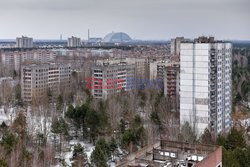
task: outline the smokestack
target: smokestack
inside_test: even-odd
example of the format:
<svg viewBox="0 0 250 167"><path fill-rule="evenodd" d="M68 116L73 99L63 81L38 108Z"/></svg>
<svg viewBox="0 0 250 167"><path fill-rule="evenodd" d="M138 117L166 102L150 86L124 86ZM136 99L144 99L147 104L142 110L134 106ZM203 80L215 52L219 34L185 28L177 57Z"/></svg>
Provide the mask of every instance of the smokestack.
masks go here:
<svg viewBox="0 0 250 167"><path fill-rule="evenodd" d="M88 41L90 37L90 30L88 28Z"/></svg>

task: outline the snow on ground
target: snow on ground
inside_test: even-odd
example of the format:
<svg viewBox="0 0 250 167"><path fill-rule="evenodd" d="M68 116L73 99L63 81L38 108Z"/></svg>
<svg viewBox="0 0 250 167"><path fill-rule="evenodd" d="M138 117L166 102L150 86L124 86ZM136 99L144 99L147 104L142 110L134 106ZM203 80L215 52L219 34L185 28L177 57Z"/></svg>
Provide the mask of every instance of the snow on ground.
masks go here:
<svg viewBox="0 0 250 167"><path fill-rule="evenodd" d="M95 147L93 144L86 141L71 140L69 143L71 147L72 150L75 144L76 146L78 143L81 144L82 147L84 147L84 150L88 158L89 163L90 162L90 158L93 151ZM72 153L73 155L73 152Z"/></svg>
<svg viewBox="0 0 250 167"><path fill-rule="evenodd" d="M15 108L7 108L3 106L1 106L0 109L0 123L1 125L4 121L6 124L6 125L10 125L15 118L16 116L16 112Z"/></svg>
<svg viewBox="0 0 250 167"><path fill-rule="evenodd" d="M108 166L111 167L115 167L117 162L119 162L122 158L123 160L124 156L125 156L129 153L127 151L123 150L122 150L119 146L115 152L113 159L114 160L109 160L108 162Z"/></svg>
<svg viewBox="0 0 250 167"><path fill-rule="evenodd" d="M28 131L33 135L37 135L35 134L42 133L42 135L45 131L46 129L46 134L48 134L48 136L51 136L50 131L51 124L52 122L52 118L50 117L46 118L43 116L36 116L32 115L30 111L28 111L26 115L27 122L28 126Z"/></svg>
<svg viewBox="0 0 250 167"><path fill-rule="evenodd" d="M52 142L52 135L50 131L51 123L53 118L49 117L45 118L46 117L42 116L33 115L30 107L28 107L26 115L28 132L35 136L39 133L44 133L45 129L46 131L47 136L48 135L51 142ZM64 159L68 167L71 167L72 162L71 159L73 155L73 151L74 145L81 144L81 146L83 146L88 159L89 164L90 162L90 158L92 153L95 148L95 146L87 141L71 140L69 144L65 150L67 150L61 154L61 158ZM18 109L12 107L10 108L6 108L2 107L0 107L0 123L1 125L3 121L8 125L10 125L16 117ZM126 152L125 152L119 148L118 149L114 158L114 161L109 160L108 165L111 167L116 167L115 163L121 159L125 154L126 156ZM53 167L60 167L60 164L57 165Z"/></svg>
<svg viewBox="0 0 250 167"><path fill-rule="evenodd" d="M53 118L49 117L45 118L46 117L42 116L33 115L30 107L29 106L26 113L27 127L28 132L34 136L38 134L38 133L42 133L43 134L46 129L46 133L52 141L52 135L50 131L51 123ZM73 151L74 145L80 144L83 146L89 162L90 162L91 153L93 152L94 148L95 148L93 144L87 142L87 141L72 140L69 142L69 146L68 151L65 152L61 155L63 159L64 159L68 166L71 166L72 162L71 159L73 155ZM4 122L8 125L10 125L16 117L18 109L12 107L10 108L5 107L1 106L0 109L0 125ZM60 167L59 163L56 167Z"/></svg>
<svg viewBox="0 0 250 167"><path fill-rule="evenodd" d="M34 135L38 133L43 133L44 131L45 125L46 123L46 129L48 133L50 131L51 121L52 119L48 117L45 121L45 118L42 116L35 116L30 113L32 112L30 108L29 106L27 112L25 116L26 116L27 125L28 127L28 131ZM14 107L6 108L8 107L1 106L0 109L0 123L1 125L4 121L7 125L9 125L13 122L17 115L17 112L21 109L18 109Z"/></svg>
<svg viewBox="0 0 250 167"><path fill-rule="evenodd" d="M74 146L78 144L78 143L81 144L82 147L84 147L84 150L87 156L89 164L90 162L90 158L93 151L95 147L94 145L85 141L73 140L72 139L69 143L69 151L63 152L60 157L65 160L66 166L71 167L71 163L72 165L73 161L71 161L71 159L73 156L73 154ZM54 167L58 167L61 165L59 164Z"/></svg>

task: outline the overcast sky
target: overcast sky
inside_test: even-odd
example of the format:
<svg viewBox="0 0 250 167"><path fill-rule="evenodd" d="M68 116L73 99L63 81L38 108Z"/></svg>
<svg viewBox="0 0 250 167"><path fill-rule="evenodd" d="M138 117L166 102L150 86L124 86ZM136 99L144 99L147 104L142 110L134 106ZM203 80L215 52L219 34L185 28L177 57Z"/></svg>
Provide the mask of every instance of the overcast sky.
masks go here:
<svg viewBox="0 0 250 167"><path fill-rule="evenodd" d="M61 33L64 39L73 35L86 39L88 27L92 37L101 37L110 32L125 32L135 39L140 39L157 40L161 39L166 40L178 36L183 36L191 38L201 35L213 35L218 39L250 39L250 0L0 0L0 39L8 39L23 35L29 36L38 39L59 39Z"/></svg>

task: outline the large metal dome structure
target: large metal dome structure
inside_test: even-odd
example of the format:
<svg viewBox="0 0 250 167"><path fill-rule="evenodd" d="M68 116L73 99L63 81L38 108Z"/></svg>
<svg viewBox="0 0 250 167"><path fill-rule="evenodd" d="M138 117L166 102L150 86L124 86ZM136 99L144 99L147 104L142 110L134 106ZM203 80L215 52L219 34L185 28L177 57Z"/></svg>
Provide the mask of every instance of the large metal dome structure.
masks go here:
<svg viewBox="0 0 250 167"><path fill-rule="evenodd" d="M104 37L103 42L112 43L117 43L126 42L130 42L132 39L127 34L122 32L119 32L115 33L113 32L108 34Z"/></svg>

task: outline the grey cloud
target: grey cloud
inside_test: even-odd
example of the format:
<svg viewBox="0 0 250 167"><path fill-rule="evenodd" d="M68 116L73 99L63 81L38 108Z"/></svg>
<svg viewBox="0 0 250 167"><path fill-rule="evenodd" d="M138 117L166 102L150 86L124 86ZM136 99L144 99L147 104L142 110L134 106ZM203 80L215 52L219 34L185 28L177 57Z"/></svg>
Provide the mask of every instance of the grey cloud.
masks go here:
<svg viewBox="0 0 250 167"><path fill-rule="evenodd" d="M167 39L179 35L191 37L204 34L211 34L215 35L219 38L231 38L250 39L250 19L249 21L250 12L249 8L250 4L250 0L0 0L0 19L1 21L0 38L14 37L20 34L25 34L39 38L55 38L59 36L58 33L64 34L65 36L74 34L86 38L86 30L91 27L91 32L97 36L102 36L111 31L126 31L133 37L147 39Z"/></svg>

